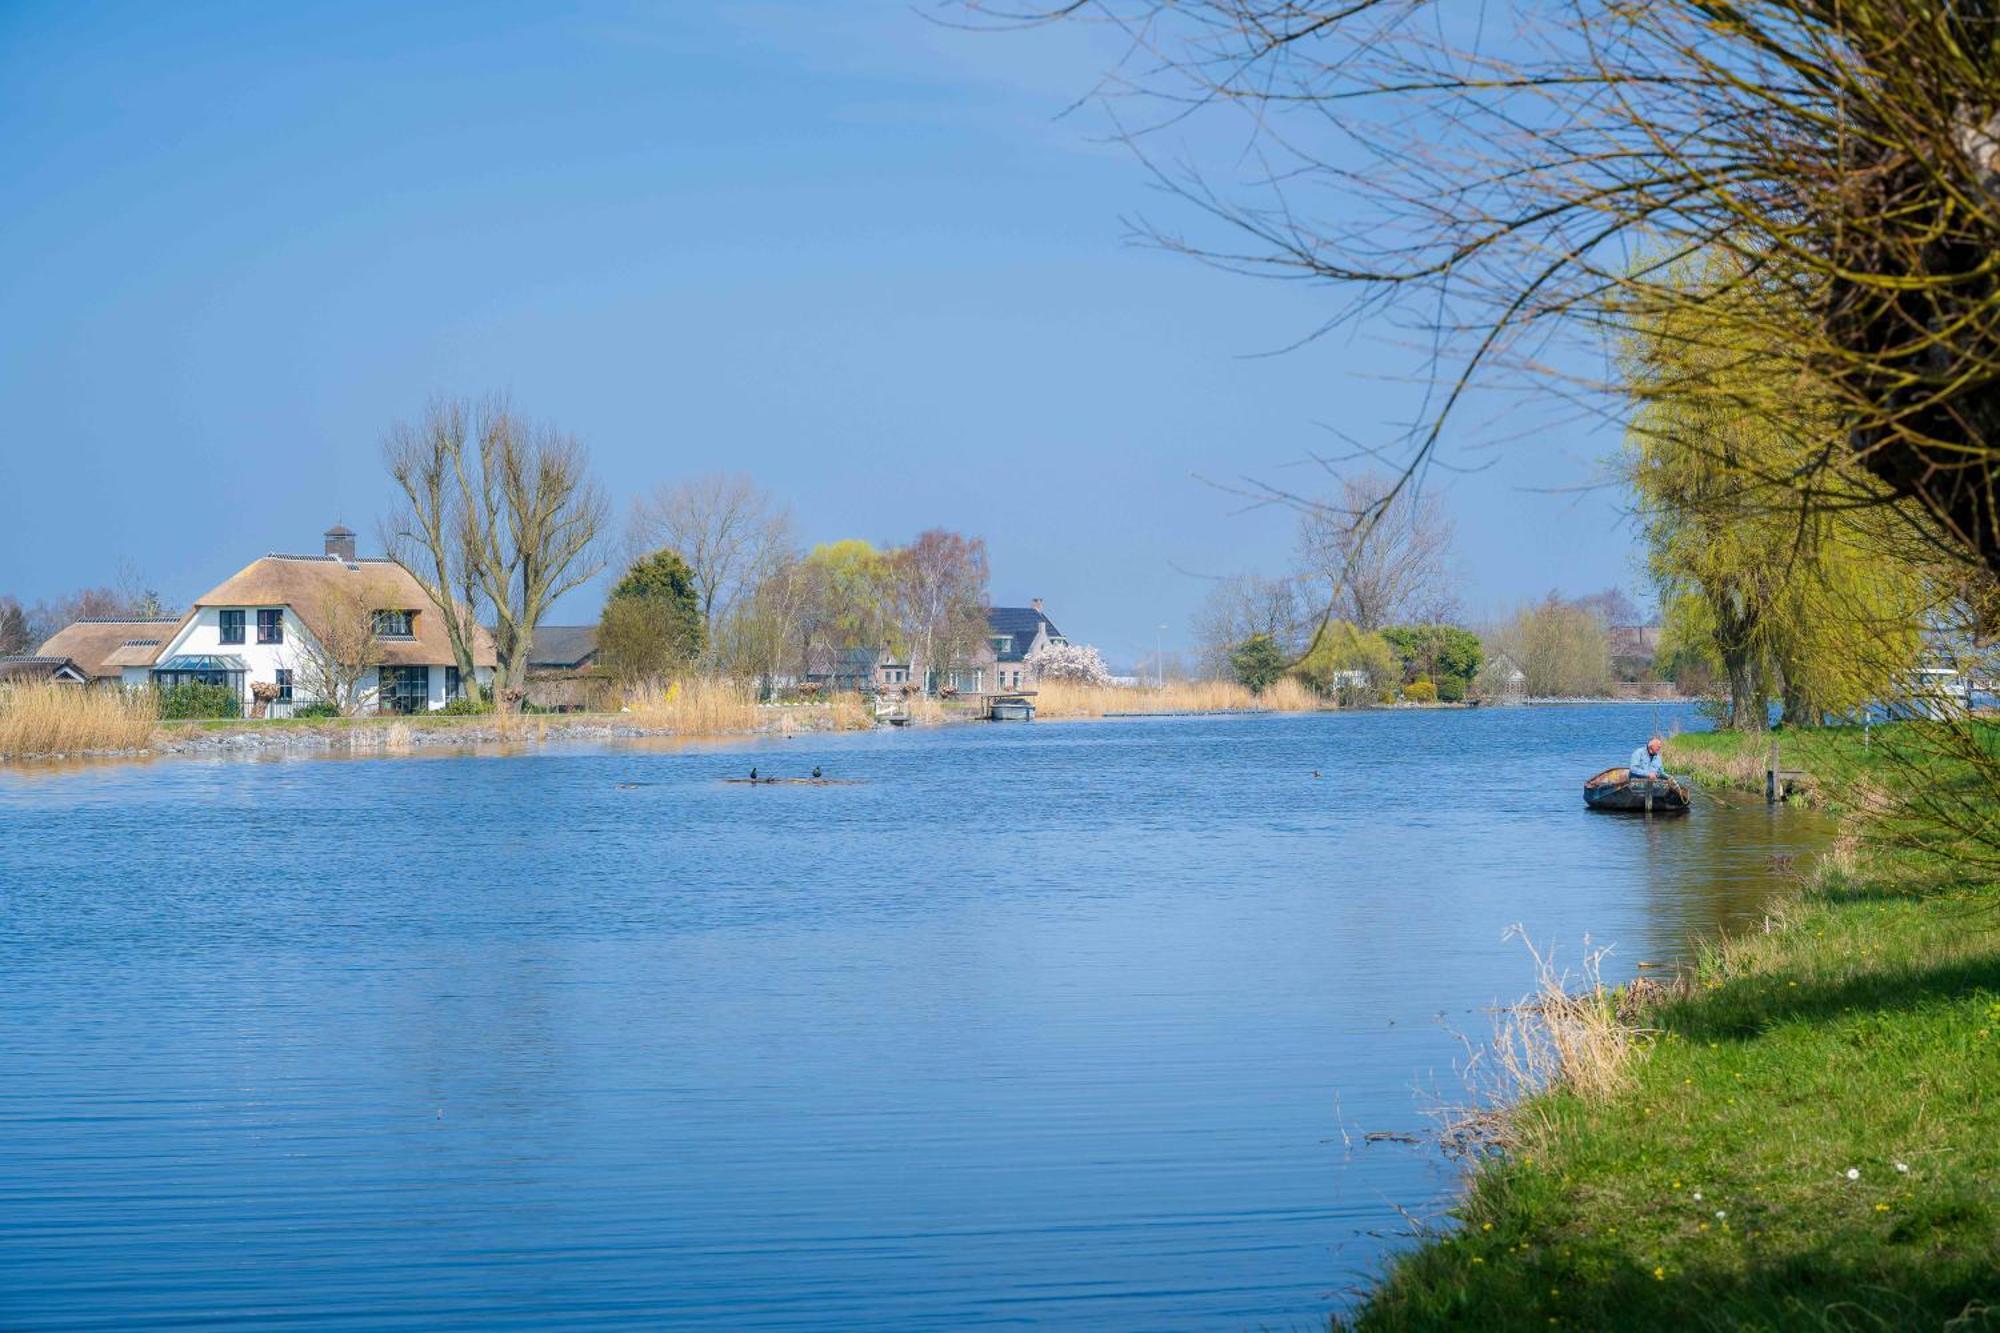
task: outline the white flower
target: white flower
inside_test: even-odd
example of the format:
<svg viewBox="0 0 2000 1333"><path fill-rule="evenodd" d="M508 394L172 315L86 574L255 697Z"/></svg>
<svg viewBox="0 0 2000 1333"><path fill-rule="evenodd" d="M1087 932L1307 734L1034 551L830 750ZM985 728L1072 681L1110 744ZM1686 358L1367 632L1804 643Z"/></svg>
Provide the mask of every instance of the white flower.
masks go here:
<svg viewBox="0 0 2000 1333"><path fill-rule="evenodd" d="M1907 1163L1900 1161L1896 1161L1893 1166L1897 1172L1902 1174L1906 1174L1911 1170Z"/></svg>
<svg viewBox="0 0 2000 1333"><path fill-rule="evenodd" d="M1693 1192L1692 1197L1694 1201L1701 1201L1703 1197L1701 1192L1697 1190Z"/></svg>
<svg viewBox="0 0 2000 1333"><path fill-rule="evenodd" d="M1714 1213L1715 1218L1719 1220L1724 1220L1728 1216L1725 1210L1717 1209Z"/></svg>
<svg viewBox="0 0 2000 1333"><path fill-rule="evenodd" d="M1860 1179L1861 1173L1859 1169L1850 1167L1846 1172L1846 1178L1851 1181Z"/></svg>

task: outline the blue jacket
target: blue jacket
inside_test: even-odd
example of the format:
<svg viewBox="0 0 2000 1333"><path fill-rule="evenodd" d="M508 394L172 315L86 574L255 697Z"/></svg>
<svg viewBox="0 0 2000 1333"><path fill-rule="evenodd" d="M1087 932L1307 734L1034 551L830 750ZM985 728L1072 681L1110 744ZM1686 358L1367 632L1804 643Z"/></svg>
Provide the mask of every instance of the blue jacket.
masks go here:
<svg viewBox="0 0 2000 1333"><path fill-rule="evenodd" d="M1658 777L1663 775L1663 766L1660 756L1649 753L1647 745L1643 744L1634 751L1629 763L1630 776L1634 778L1647 777Z"/></svg>

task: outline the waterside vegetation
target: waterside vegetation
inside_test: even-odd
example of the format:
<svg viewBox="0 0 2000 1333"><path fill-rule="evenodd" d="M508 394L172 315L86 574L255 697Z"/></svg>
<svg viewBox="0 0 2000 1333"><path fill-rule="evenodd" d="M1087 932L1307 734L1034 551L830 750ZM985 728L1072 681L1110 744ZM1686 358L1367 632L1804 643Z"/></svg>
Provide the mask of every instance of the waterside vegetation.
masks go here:
<svg viewBox="0 0 2000 1333"><path fill-rule="evenodd" d="M1988 884L1966 883L1956 863L1884 824L1876 793L1895 790L1908 755L1928 749L1916 727L1797 734L1785 742L1797 763L1819 767L1806 789L1844 808L1842 837L1757 930L1705 944L1694 967L1672 983L1570 992L1556 975L1509 1020L1529 1078L1498 1090L1510 1099L1455 1215L1456 1224L1397 1261L1351 1322L1356 1329L1745 1328L1859 1329L2000 1327L2000 985L2000 925ZM1762 789L1766 738L1725 733L1675 739L1669 754L1714 791Z"/></svg>

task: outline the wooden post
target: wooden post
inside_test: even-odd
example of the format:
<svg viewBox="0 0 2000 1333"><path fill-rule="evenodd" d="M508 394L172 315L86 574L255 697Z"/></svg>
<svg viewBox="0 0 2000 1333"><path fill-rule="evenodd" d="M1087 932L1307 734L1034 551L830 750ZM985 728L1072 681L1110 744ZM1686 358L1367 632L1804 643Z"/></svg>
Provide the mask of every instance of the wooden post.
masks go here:
<svg viewBox="0 0 2000 1333"><path fill-rule="evenodd" d="M1780 798L1780 780L1779 776L1780 756L1779 741L1774 737L1771 743L1769 762L1767 770L1767 803L1776 803Z"/></svg>

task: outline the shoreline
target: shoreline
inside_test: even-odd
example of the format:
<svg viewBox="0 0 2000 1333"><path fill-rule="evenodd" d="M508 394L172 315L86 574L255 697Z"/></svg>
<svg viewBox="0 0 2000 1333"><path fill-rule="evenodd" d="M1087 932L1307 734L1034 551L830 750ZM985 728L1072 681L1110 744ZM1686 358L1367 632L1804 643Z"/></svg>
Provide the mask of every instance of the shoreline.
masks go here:
<svg viewBox="0 0 2000 1333"><path fill-rule="evenodd" d="M369 716L304 720L276 719L222 719L161 722L145 746L70 750L0 756L0 769L82 760L111 762L194 756L372 755L401 753L413 749L578 744L641 740L729 740L859 731L883 725L872 716L823 703L755 704L759 717L755 726L704 726L658 720L643 712L557 714ZM1320 713L1393 712L1475 712L1492 709L1646 703L1682 705L1690 699L1531 699L1520 703L1434 702L1341 707L1329 701L1312 709L1231 706L1117 710L1094 713L1049 713L1036 719L1046 723L1204 717L1263 717ZM902 725L918 728L959 725L986 719L946 707L930 709Z"/></svg>
<svg viewBox="0 0 2000 1333"><path fill-rule="evenodd" d="M1787 732L1787 754L1814 777L1793 799L1843 814L1839 839L1756 927L1704 943L1696 962L1673 979L1574 992L1545 988L1503 1020L1548 1056L1547 1079L1513 1085L1514 1098L1474 1112L1497 1136L1470 1167L1451 1221L1396 1258L1339 1328L1951 1327L1989 1313L2000 1286L2000 1160L1992 1070L2000 1056L2000 925L1990 910L1992 885L1955 883L1952 868L1907 847L1865 844L1866 800L1845 797L1894 777L1882 727L1871 751L1860 731ZM1672 761L1708 788L1760 793L1768 737L1709 732L1676 737Z"/></svg>

